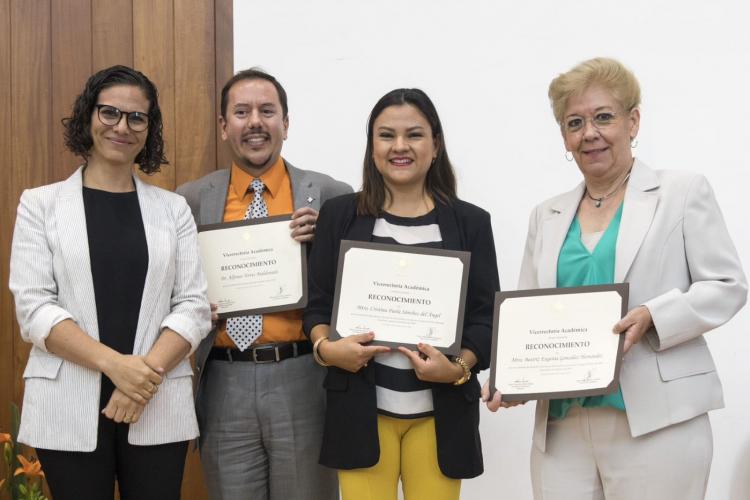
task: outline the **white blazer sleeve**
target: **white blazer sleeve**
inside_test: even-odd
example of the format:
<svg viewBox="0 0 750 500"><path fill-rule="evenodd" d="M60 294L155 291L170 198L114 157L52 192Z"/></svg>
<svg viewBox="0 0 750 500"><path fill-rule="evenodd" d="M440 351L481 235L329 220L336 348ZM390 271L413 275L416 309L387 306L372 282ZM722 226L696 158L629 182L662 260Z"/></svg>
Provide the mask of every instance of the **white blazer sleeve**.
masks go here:
<svg viewBox="0 0 750 500"><path fill-rule="evenodd" d="M34 191L26 190L22 194L18 208L11 250L9 286L14 296L17 316L23 340L30 343L47 352L45 342L53 326L64 320L74 318L70 313L58 305L58 287L53 270L53 254L48 243L45 227L45 214L43 202Z"/></svg>
<svg viewBox="0 0 750 500"><path fill-rule="evenodd" d="M197 231L193 217L187 204L183 198L179 197L176 217L177 231L176 267L170 306L170 313L161 321L160 329L169 328L177 333L191 344L190 355L197 348L201 341L209 332L211 327L210 308L206 295L207 289L207 283L202 268L197 238Z"/></svg>
<svg viewBox="0 0 750 500"><path fill-rule="evenodd" d="M724 323L737 313L746 302L747 282L737 252L729 235L714 193L705 177L696 175L687 191L682 224L684 237L685 253L691 281L689 288L685 292L675 288L644 303L651 313L656 332L650 332L647 338L654 349L663 350L690 340Z"/></svg>

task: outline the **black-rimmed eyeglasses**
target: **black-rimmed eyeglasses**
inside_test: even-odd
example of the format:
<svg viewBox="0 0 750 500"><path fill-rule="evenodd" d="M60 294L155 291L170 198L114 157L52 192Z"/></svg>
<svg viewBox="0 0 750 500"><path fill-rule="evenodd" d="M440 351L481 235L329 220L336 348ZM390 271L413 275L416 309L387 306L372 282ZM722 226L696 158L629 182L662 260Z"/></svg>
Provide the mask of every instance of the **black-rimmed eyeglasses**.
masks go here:
<svg viewBox="0 0 750 500"><path fill-rule="evenodd" d="M134 132L140 132L146 130L149 124L149 116L145 113L136 111L128 112L122 111L116 107L104 104L96 104L97 114L98 118L102 124L109 126L115 126L119 123L123 116L125 116L127 126Z"/></svg>

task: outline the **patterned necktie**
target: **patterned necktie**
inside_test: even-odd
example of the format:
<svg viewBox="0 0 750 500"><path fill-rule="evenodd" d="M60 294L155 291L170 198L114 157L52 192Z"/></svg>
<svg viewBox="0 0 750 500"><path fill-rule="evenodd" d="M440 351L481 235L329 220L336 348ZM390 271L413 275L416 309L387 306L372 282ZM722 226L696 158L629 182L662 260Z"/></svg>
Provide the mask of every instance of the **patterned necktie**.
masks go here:
<svg viewBox="0 0 750 500"><path fill-rule="evenodd" d="M226 327L228 336L230 337L240 351L244 351L261 335L262 331L263 318L262 315L247 315L227 319ZM254 179L251 186L254 196L245 213L244 219L268 217L268 209L262 194L265 188L263 182L259 179Z"/></svg>

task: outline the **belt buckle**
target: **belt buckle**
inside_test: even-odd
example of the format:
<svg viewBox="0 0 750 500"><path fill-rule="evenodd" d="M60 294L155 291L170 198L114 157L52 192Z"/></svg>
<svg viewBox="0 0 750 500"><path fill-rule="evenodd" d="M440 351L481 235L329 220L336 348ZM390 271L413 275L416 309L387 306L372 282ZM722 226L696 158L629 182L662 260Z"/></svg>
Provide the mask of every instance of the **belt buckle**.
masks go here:
<svg viewBox="0 0 750 500"><path fill-rule="evenodd" d="M260 347L252 350L252 357L254 362L258 364L263 364L276 362L280 362L280 355L279 350L277 345L275 345L271 348L264 348ZM273 349L274 353L274 359L264 360L260 360L257 356L258 352L268 351Z"/></svg>

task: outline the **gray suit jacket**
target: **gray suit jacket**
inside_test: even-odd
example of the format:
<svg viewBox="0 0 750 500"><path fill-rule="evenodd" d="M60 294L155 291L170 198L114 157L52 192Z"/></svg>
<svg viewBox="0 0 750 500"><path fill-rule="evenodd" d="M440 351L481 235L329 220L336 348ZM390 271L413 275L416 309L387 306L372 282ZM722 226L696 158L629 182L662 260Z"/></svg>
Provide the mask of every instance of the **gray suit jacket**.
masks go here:
<svg viewBox="0 0 750 500"><path fill-rule="evenodd" d="M177 193L185 197L192 211L196 224L201 225L219 223L223 221L231 170L227 169L220 169L197 180L184 184L177 189ZM319 211L322 204L329 199L344 194L353 192L348 184L338 181L327 175L312 171L298 169L285 161L285 165L289 174L292 187L294 210L307 206ZM196 352L196 368L198 375L198 390L196 394L196 398L200 396L200 382L207 357L213 345L217 329L213 329L209 335L205 338Z"/></svg>
<svg viewBox="0 0 750 500"><path fill-rule="evenodd" d="M739 311L746 301L747 282L738 256L709 183L702 175L685 172L653 170L636 159L626 192L616 249L615 282L627 282L631 285L628 310L640 305L647 306L652 316L655 327L625 355L621 369L620 382L631 433L635 437L694 417L723 406L722 387L703 334L725 323ZM539 204L531 214L527 240L519 281L519 289L555 287L559 252L584 192L584 183L573 190ZM533 443L541 449L545 449L548 401L538 401Z"/></svg>
<svg viewBox="0 0 750 500"><path fill-rule="evenodd" d="M22 337L33 345L24 374L25 389L19 441L35 447L71 451L93 451L97 444L101 374L47 352L45 341L53 326L66 319L72 319L92 338L99 340L97 313L91 271L82 189L81 168L65 181L24 191L20 200L13 239L10 269L10 288L13 293ZM195 350L210 328L210 312L206 296L206 282L200 264L195 225L184 199L173 193L145 183L134 177L146 237L149 258L133 351L137 355L145 355L157 340L163 328L168 327L184 337ZM199 435L192 399L192 368L187 357L169 372L137 423L129 426L128 440L133 445L150 445L189 440Z"/></svg>

